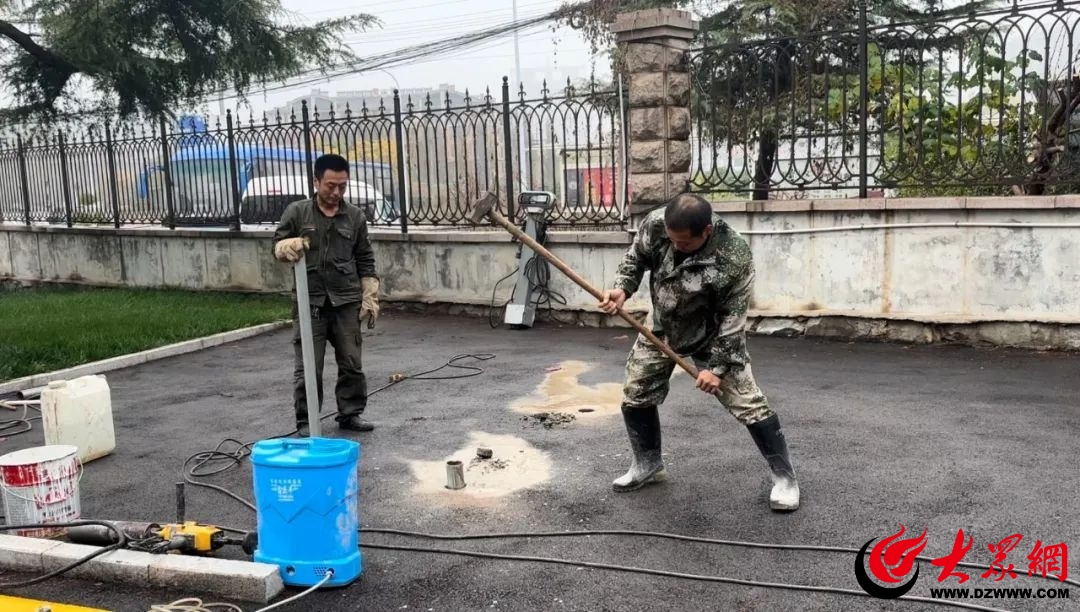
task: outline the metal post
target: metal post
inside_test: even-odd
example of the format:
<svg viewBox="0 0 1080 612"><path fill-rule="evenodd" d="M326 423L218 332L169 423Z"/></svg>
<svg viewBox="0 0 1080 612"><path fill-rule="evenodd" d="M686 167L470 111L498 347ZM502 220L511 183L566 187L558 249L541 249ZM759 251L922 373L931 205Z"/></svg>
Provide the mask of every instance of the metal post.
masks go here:
<svg viewBox="0 0 1080 612"><path fill-rule="evenodd" d="M511 142L512 138L510 126L511 117L510 113L509 86L507 77L503 77L502 94L503 134L505 157L507 218L514 222L516 217L515 212L513 171L514 167Z"/></svg>
<svg viewBox="0 0 1080 612"><path fill-rule="evenodd" d="M527 190L532 188L531 173L532 156L529 150L528 139L531 135L524 132L519 124L518 129L519 157L519 169L521 182ZM515 77L519 87L523 87L519 47L519 31L515 28L514 37ZM512 0L512 20L516 23L518 19L518 5L517 0Z"/></svg>
<svg viewBox="0 0 1080 612"><path fill-rule="evenodd" d="M176 483L176 496L177 518L176 520L178 524L183 524L185 521L186 511L185 489L185 483L181 482L182 483Z"/></svg>
<svg viewBox="0 0 1080 612"><path fill-rule="evenodd" d="M241 208L235 138L233 126L233 116L230 108L226 113L226 117L227 139L229 151L230 185L230 193L232 197L232 219L230 229L238 232L241 228Z"/></svg>
<svg viewBox="0 0 1080 612"><path fill-rule="evenodd" d="M623 85L623 79L622 74L620 71L617 76L617 82L619 98L619 115L621 142L621 172L622 176L620 193L622 202L622 208L620 216L621 220L625 223L629 207L629 191L630 173L628 163L629 132L626 118Z"/></svg>
<svg viewBox="0 0 1080 612"><path fill-rule="evenodd" d="M868 197L868 100L869 96L868 85L869 74L868 57L868 25L866 0L859 0L859 44L860 80L859 139L860 143L859 172L859 198L864 199Z"/></svg>
<svg viewBox="0 0 1080 612"><path fill-rule="evenodd" d="M309 437L321 437L320 405L315 373L315 361L306 265L306 254L294 264L294 272L297 302L297 317L299 321L302 350L302 355L305 383L306 402L308 414Z"/></svg>
<svg viewBox="0 0 1080 612"><path fill-rule="evenodd" d="M112 202L114 221L114 228L120 228L120 217L118 185L114 150L111 131L108 122L105 126L106 145L108 165L108 171L110 183L110 193Z"/></svg>
<svg viewBox="0 0 1080 612"><path fill-rule="evenodd" d="M307 173L309 197L314 197L314 177L312 145L312 138L308 105L306 100L301 102L302 118L302 122Z"/></svg>
<svg viewBox="0 0 1080 612"><path fill-rule="evenodd" d="M62 133L58 133L58 142L61 171L61 177L62 191L64 200L66 224L69 228L73 226L73 220L71 194L69 175L68 161L64 138Z"/></svg>
<svg viewBox="0 0 1080 612"><path fill-rule="evenodd" d="M17 151L21 175L21 185L24 207L24 219L27 226L31 225L31 207L29 191L28 172L24 144L21 135L17 135Z"/></svg>
<svg viewBox="0 0 1080 612"><path fill-rule="evenodd" d="M408 219L410 211L409 200L407 196L408 185L407 176L408 169L405 154L406 145L403 134L403 123L399 90L395 88L393 98L396 147L396 162L398 169L397 177L398 181L398 195L402 209L400 219L401 233L408 234Z"/></svg>
<svg viewBox="0 0 1080 612"><path fill-rule="evenodd" d="M170 166L171 164L167 134L165 117L161 115L159 122L162 150L162 165L165 178L166 201L168 225L170 229L175 229L175 214L174 189Z"/></svg>

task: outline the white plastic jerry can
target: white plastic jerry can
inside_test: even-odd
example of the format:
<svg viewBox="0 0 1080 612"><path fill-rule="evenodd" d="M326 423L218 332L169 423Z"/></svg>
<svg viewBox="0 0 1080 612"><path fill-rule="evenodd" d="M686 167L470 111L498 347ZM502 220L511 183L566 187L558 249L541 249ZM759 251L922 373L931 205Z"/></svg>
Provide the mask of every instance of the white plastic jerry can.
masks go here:
<svg viewBox="0 0 1080 612"><path fill-rule="evenodd" d="M49 445L71 445L77 447L79 460L83 463L111 454L115 449L115 439L110 391L106 378L100 375L90 375L66 381L53 381L41 392L41 406L45 443Z"/></svg>

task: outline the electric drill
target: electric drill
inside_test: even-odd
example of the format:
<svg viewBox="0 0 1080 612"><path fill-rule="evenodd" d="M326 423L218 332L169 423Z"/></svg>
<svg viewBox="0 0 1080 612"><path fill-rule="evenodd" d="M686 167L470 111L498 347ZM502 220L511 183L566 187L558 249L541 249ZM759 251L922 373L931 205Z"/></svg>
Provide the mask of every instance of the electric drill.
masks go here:
<svg viewBox="0 0 1080 612"><path fill-rule="evenodd" d="M215 526L201 524L192 521L167 524L124 522L112 522L128 537L128 549L161 554L173 552L182 554L207 555L226 545L235 544L248 548L247 538L241 539L228 537L225 531ZM117 543L117 534L107 527L99 525L89 525L67 529L67 539L74 543L105 546Z"/></svg>

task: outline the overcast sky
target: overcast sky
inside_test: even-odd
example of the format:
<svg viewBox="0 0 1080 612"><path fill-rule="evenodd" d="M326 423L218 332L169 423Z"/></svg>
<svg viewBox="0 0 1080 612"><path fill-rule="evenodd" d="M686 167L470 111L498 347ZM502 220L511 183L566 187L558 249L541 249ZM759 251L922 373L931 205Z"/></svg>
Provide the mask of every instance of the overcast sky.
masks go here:
<svg viewBox="0 0 1080 612"><path fill-rule="evenodd" d="M384 53L401 48L440 40L513 21L513 0L374 0L365 4L352 0L282 0L282 4L302 21L309 22L355 13L370 13L382 21L381 26L347 36L346 41L359 56ZM249 99L253 108L275 107L306 93L314 87L329 91L385 88L391 91L397 82L402 89L433 87L449 84L463 90L477 91L489 86L496 92L504 75L516 80L513 36L507 36L471 48L417 60L412 64L301 86L288 90L254 96ZM554 30L549 24L532 28L519 34L521 77L530 93L538 90L543 79L562 81L587 77L595 65L599 76L609 75L606 57L592 57L587 43L576 31L564 26ZM525 19L547 13L559 7L564 0L517 0L518 19ZM216 113L216 103L210 109Z"/></svg>

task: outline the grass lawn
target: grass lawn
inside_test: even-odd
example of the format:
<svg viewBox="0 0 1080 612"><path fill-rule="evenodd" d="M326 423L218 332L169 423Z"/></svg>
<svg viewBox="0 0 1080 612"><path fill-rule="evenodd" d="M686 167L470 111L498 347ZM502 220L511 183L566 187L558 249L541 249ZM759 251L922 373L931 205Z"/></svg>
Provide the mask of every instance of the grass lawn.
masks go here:
<svg viewBox="0 0 1080 612"><path fill-rule="evenodd" d="M195 292L176 290L120 289L61 287L0 289L0 381L36 374L148 349L217 333L290 318L290 299L285 296Z"/></svg>

